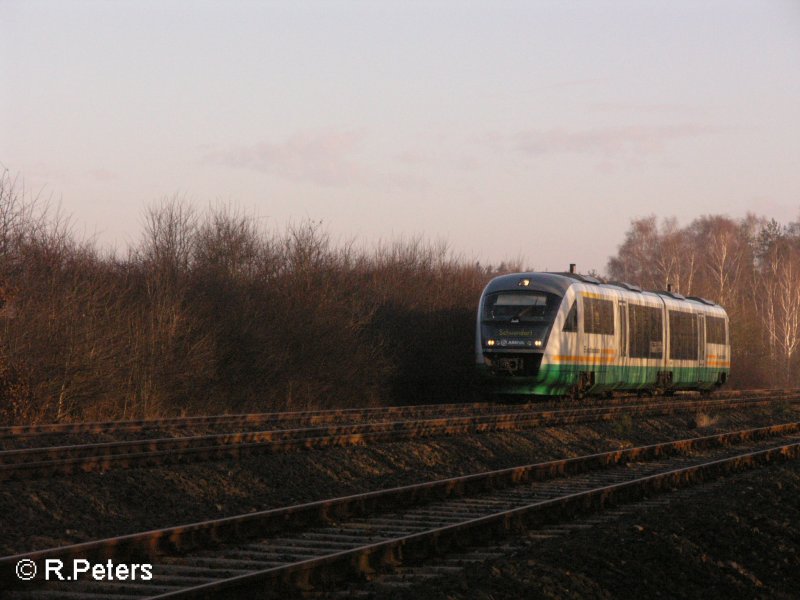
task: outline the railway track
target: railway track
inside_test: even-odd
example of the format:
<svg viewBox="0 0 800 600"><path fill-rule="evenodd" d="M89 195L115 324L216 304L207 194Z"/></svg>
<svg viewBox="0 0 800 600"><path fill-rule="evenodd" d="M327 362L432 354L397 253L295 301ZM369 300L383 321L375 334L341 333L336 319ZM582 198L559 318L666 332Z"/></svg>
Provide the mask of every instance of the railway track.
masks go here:
<svg viewBox="0 0 800 600"><path fill-rule="evenodd" d="M88 597L121 598L180 598L247 597L256 592L280 597L320 588L339 578L361 577L402 565L424 562L434 556L482 544L529 527L568 522L575 517L612 505L637 500L655 493L691 485L774 462L800 458L800 421L775 426L676 441L505 469L277 509L8 557L0 558L0 586L11 590L7 597L16 599ZM96 563L151 562L153 576L151 581L94 581L84 577L80 581L44 582L41 577L46 559L68 561L80 559ZM13 573L21 560L37 565L39 576L32 581L20 582Z"/></svg>
<svg viewBox="0 0 800 600"><path fill-rule="evenodd" d="M0 427L0 441L17 440L46 437L91 434L109 435L131 433L141 433L203 428L232 427L242 428L267 426L284 427L308 427L330 424L358 423L391 419L419 419L429 417L443 417L470 414L489 414L513 411L542 410L566 410L652 402L652 398L638 399L632 396L622 396L609 399L559 400L513 405L493 403L461 403L340 409L179 417L145 420L131 420L19 425ZM715 399L754 399L758 398L791 399L800 397L800 390L764 390L730 391L716 394ZM675 401L698 396L677 395Z"/></svg>
<svg viewBox="0 0 800 600"><path fill-rule="evenodd" d="M15 449L0 451L0 480L27 479L68 475L81 472L101 472L116 468L126 468L241 457L257 453L282 452L414 439L435 436L522 430L543 426L557 426L583 422L610 420L626 415L664 416L690 411L727 410L767 406L775 402L777 398L754 396L748 397L713 399L674 399L667 401L622 404L559 410L511 410L500 413L390 421L231 433ZM779 396L778 401L800 402L797 396Z"/></svg>

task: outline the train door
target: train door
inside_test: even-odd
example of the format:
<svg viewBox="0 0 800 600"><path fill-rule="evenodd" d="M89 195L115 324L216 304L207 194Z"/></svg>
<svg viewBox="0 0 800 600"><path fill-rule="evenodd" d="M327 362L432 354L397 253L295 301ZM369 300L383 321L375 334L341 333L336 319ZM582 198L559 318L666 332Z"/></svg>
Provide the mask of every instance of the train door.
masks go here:
<svg viewBox="0 0 800 600"><path fill-rule="evenodd" d="M582 352L575 364L578 369L578 387L591 393L613 389L618 384L614 373L617 354L616 316L615 301L613 296L590 292L581 292L582 331L581 340Z"/></svg>
<svg viewBox="0 0 800 600"><path fill-rule="evenodd" d="M705 323L705 317L702 313L697 315L698 323L698 364L701 368L705 366L706 356L706 346Z"/></svg>
<svg viewBox="0 0 800 600"><path fill-rule="evenodd" d="M616 379L620 387L623 387L626 380L626 374L628 370L628 315L627 304L624 300L620 300L618 305L619 329L619 341Z"/></svg>

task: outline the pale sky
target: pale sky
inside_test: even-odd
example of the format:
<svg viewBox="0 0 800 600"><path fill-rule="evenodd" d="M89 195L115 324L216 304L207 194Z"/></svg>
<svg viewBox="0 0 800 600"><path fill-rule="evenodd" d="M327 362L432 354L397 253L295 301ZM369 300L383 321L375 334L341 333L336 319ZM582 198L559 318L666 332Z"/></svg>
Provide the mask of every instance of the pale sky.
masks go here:
<svg viewBox="0 0 800 600"><path fill-rule="evenodd" d="M531 268L559 270L576 261L581 271L603 270L634 217L676 217L682 225L703 214L725 214L738 218L752 211L786 223L800 218L800 0L467 2L365 2L0 1L0 166L24 180L26 189L52 198L83 232L96 235L101 245L122 247L139 239L144 206L180 193L202 208L219 201L232 202L276 227L308 218L321 221L334 238L365 243L421 235L431 240L446 240L458 255L488 263L516 257Z"/></svg>

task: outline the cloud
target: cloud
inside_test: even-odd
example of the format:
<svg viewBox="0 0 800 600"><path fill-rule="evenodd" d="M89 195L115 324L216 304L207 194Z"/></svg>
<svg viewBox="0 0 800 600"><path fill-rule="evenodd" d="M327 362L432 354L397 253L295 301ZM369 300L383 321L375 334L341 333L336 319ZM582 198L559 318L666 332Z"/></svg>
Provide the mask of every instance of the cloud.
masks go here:
<svg viewBox="0 0 800 600"><path fill-rule="evenodd" d="M698 114L708 114L708 109L696 105L681 103L646 103L624 102L594 102L587 105L591 110L601 112L620 113L618 112L630 113L634 112L664 114L679 114L684 116L684 118L691 118L692 115L696 118Z"/></svg>
<svg viewBox="0 0 800 600"><path fill-rule="evenodd" d="M392 156L395 164L416 170L434 165L437 168L464 170L469 171L473 171L481 166L481 162L478 157L471 154L463 153L457 153L450 155L442 152L438 152L411 150L406 150Z"/></svg>
<svg viewBox="0 0 800 600"><path fill-rule="evenodd" d="M536 92L545 90L556 89L594 85L607 82L607 78L586 78L582 79L568 80L553 83L553 84L542 86L528 90Z"/></svg>
<svg viewBox="0 0 800 600"><path fill-rule="evenodd" d="M294 181L313 183L324 186L344 186L359 182L365 175L364 168L355 161L352 156L357 150L363 137L359 134L351 132L309 132L296 134L282 141L264 141L250 145L245 145L208 153L205 158L205 162L231 167L247 168Z"/></svg>
<svg viewBox="0 0 800 600"><path fill-rule="evenodd" d="M692 124L663 126L624 126L600 128L584 130L571 130L558 128L546 130L529 130L512 135L507 140L513 149L526 155L569 154L603 155L637 155L660 152L667 143L677 140L704 136L717 133L718 129L709 126Z"/></svg>
<svg viewBox="0 0 800 600"><path fill-rule="evenodd" d="M86 175L96 180L101 181L110 181L118 179L119 177L118 173L104 168L97 168L85 172Z"/></svg>

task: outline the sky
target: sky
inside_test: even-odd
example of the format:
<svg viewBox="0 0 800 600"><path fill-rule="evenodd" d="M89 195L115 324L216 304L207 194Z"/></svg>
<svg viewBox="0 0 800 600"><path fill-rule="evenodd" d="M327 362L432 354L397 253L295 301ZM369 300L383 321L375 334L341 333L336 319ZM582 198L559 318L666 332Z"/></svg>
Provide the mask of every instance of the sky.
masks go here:
<svg viewBox="0 0 800 600"><path fill-rule="evenodd" d="M446 242L457 256L492 264L512 259L539 270L565 270L570 262L602 273L635 217L676 217L682 226L707 213L741 218L750 211L786 223L800 219L800 0L476 1L259 2L0 0L0 168L24 183L25 191L54 201L83 235L93 236L101 246L123 248L140 240L145 207L177 194L202 210L220 203L231 203L276 228L308 219L319 220L334 239L365 245L416 237Z"/></svg>

